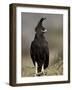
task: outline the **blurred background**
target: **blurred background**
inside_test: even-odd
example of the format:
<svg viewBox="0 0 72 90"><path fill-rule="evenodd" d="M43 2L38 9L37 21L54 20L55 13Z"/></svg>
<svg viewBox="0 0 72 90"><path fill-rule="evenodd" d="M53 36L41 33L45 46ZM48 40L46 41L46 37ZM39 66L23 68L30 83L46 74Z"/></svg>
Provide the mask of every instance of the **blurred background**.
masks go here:
<svg viewBox="0 0 72 90"><path fill-rule="evenodd" d="M22 34L21 37L21 44L22 46L21 51L22 55L21 64L21 76L24 77L34 76L35 72L35 69L32 62L30 55L30 46L32 41L33 41L35 34L35 28L39 21L42 17L45 17L46 19L47 20L43 21L43 25L48 31L49 32L45 33L46 41L47 39L49 46L48 44L50 56L49 61L49 66L47 70L47 74L48 76L57 75L62 75L63 73L63 15L61 14L52 14L36 13L26 13L22 12L21 15L21 31L22 29L21 34Z"/></svg>

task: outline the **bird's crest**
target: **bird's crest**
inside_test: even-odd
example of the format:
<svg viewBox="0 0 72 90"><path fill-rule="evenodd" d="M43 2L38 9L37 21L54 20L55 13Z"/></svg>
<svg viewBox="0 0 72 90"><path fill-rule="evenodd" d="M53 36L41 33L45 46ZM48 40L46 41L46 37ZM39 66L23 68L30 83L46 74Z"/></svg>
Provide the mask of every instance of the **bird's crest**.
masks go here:
<svg viewBox="0 0 72 90"><path fill-rule="evenodd" d="M42 26L43 19L44 20L47 18L41 18L37 25L35 29L35 33L36 32L40 29L37 29Z"/></svg>

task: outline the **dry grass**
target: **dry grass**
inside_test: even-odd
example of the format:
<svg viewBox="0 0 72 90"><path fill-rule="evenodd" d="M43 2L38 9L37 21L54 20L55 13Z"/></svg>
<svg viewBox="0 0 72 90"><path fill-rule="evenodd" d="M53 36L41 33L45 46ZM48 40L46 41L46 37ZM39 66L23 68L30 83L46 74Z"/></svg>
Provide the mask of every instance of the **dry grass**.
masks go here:
<svg viewBox="0 0 72 90"><path fill-rule="evenodd" d="M63 73L63 68L62 61L60 61L60 62L50 66L47 68L47 76L62 75ZM25 68L22 68L22 77L27 77L34 76L35 72L35 68L30 66L26 66Z"/></svg>
<svg viewBox="0 0 72 90"><path fill-rule="evenodd" d="M52 64L51 63L47 69L47 76L61 75L63 74L63 61L61 57L61 55L57 55L57 57L53 58L53 62L51 62ZM23 57L22 64L22 77L29 77L34 76L35 72L35 69L33 65L32 61L30 57L25 57L24 59Z"/></svg>

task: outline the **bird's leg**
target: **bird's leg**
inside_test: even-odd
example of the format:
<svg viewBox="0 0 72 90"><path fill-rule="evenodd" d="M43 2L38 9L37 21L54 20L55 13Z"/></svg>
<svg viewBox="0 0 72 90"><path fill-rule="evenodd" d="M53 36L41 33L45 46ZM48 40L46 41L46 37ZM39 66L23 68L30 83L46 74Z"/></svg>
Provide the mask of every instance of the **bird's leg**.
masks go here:
<svg viewBox="0 0 72 90"><path fill-rule="evenodd" d="M35 76L41 76L43 72L41 72L40 68L37 63L36 61L35 63Z"/></svg>
<svg viewBox="0 0 72 90"><path fill-rule="evenodd" d="M38 72L37 71L37 66L38 68L37 62L35 62L35 76L36 76Z"/></svg>
<svg viewBox="0 0 72 90"><path fill-rule="evenodd" d="M42 65L42 69L41 71L44 75L44 65Z"/></svg>
<svg viewBox="0 0 72 90"><path fill-rule="evenodd" d="M47 74L47 69L46 67L44 74L45 73L46 76Z"/></svg>

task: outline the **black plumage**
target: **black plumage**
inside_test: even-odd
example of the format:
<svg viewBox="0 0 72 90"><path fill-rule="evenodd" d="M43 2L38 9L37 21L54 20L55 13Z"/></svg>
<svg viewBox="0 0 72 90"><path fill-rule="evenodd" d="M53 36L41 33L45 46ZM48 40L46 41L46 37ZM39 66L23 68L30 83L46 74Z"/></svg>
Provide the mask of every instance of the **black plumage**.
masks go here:
<svg viewBox="0 0 72 90"><path fill-rule="evenodd" d="M38 66L37 69L38 73L41 72L42 66L43 65L44 65L44 69L46 69L48 67L49 63L49 52L48 43L46 39L45 38L44 34L46 31L47 30L43 27L42 23L44 19L45 21L45 18L41 18L38 24L35 29L36 34L35 35L34 39L31 44L30 50L30 54L34 65L35 67L35 62L36 62Z"/></svg>

